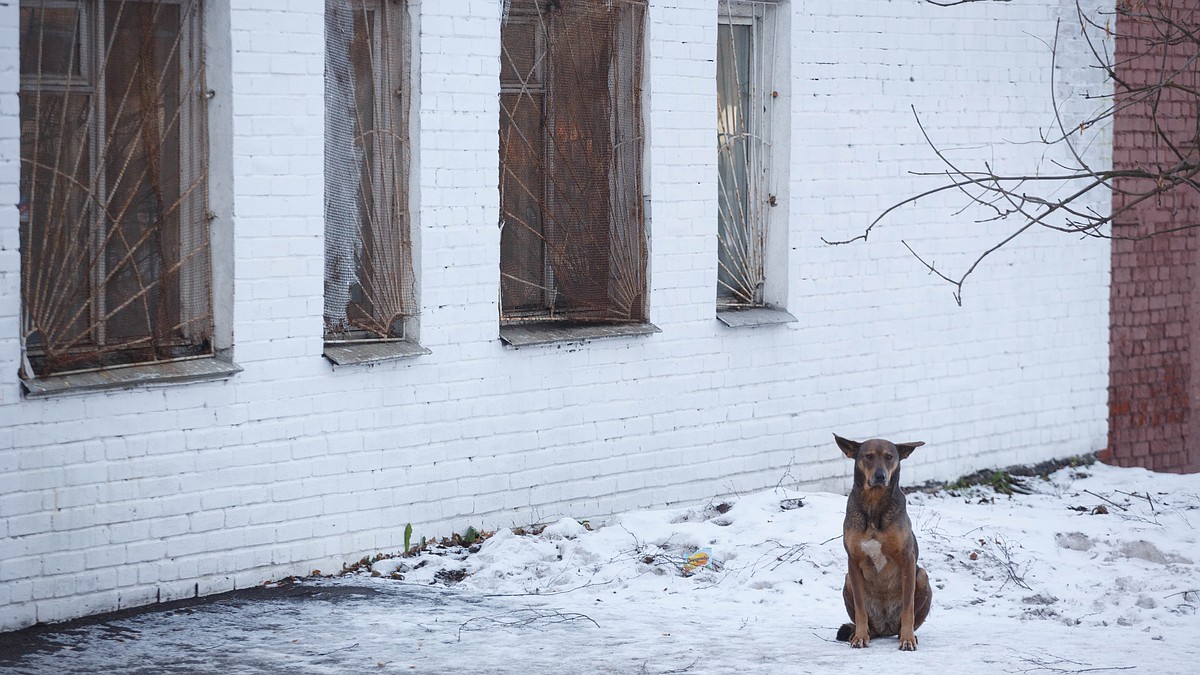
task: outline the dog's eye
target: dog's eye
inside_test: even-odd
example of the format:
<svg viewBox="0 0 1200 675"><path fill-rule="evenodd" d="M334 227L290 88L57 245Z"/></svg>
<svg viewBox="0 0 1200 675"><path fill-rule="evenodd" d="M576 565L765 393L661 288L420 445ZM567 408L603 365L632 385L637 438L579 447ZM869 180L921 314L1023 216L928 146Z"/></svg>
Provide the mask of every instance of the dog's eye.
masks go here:
<svg viewBox="0 0 1200 675"><path fill-rule="evenodd" d="M893 456L889 454L884 456L885 461L891 461L893 458Z"/></svg>

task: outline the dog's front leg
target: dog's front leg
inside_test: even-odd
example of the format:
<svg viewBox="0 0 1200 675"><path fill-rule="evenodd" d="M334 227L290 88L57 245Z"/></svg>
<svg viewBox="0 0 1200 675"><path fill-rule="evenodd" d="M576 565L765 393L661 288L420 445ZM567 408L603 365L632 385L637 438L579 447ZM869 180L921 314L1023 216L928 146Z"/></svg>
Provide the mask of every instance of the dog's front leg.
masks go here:
<svg viewBox="0 0 1200 675"><path fill-rule="evenodd" d="M869 629L869 620L866 607L865 590L865 582L858 562L852 556L849 563L848 579L853 599L855 631L850 640L852 648L864 648L868 646L870 640Z"/></svg>
<svg viewBox="0 0 1200 675"><path fill-rule="evenodd" d="M916 556L906 555L902 575L902 603L900 619L899 649L903 651L916 651L917 641L914 630L916 571Z"/></svg>

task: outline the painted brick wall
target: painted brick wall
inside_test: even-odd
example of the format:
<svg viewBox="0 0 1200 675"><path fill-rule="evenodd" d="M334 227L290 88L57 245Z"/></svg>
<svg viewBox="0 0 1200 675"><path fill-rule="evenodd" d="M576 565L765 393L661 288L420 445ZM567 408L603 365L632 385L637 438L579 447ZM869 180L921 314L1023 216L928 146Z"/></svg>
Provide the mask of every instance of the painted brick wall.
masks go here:
<svg viewBox="0 0 1200 675"><path fill-rule="evenodd" d="M963 265L1003 234L1001 225L973 225L953 215L956 201L931 199L898 213L866 243L831 248L820 241L857 235L880 210L928 185L910 172L939 169L911 115L916 105L931 136L960 155L1025 166L1040 160L1042 149L1003 141L1034 138L1051 114L1049 54L1040 42L1074 3L1026 1L941 9L917 2L784 2L791 76L777 105L790 105L790 172L786 256L786 305L797 323L735 331L715 321L717 173L714 147L716 0L651 0L647 72L651 319L661 334L513 350L498 342L498 100L500 0L418 3L413 193L421 308L419 339L431 355L369 367L332 368L321 356L323 104L321 3L274 0L232 0L229 19L232 59L226 72L232 111L232 218L218 224L233 242L216 259L232 262L234 358L245 371L228 381L24 400L18 384L17 130L17 2L0 5L0 422L0 630L116 608L231 589L400 548L406 522L421 536L677 503L784 484L841 491L850 473L829 434L927 441L905 469L908 481L952 477L977 468L1093 451L1106 443L1108 247L1036 234L1018 241L975 274L962 307L908 255L900 239L947 265ZM1067 50L1059 64L1081 63L1080 52ZM1107 161L1104 139L1093 147Z"/></svg>
<svg viewBox="0 0 1200 675"><path fill-rule="evenodd" d="M1110 460L1121 466L1138 466L1165 471L1200 471L1200 416L1196 412L1200 382L1200 351L1193 349L1200 299L1197 289L1200 242L1194 230L1138 240L1114 240L1112 250L1110 413ZM1154 130L1155 119L1172 142L1195 153L1196 98L1166 90L1157 115L1146 102L1123 106L1114 124L1114 168L1127 170L1144 169L1155 171L1158 164L1173 156ZM1198 71L1188 60L1195 57L1196 49L1184 41L1163 54L1146 54L1145 40L1157 39L1155 24L1119 15L1116 51L1121 77L1135 86L1158 83L1162 68L1186 70L1182 82L1194 82ZM1200 194L1182 189L1165 198L1145 201L1127 212L1116 232L1134 237L1165 230L1200 219ZM1200 25L1200 9L1186 0L1164 0L1158 4L1187 25ZM1131 197L1124 193L1146 189L1136 181L1122 178L1115 184L1114 207L1123 207Z"/></svg>

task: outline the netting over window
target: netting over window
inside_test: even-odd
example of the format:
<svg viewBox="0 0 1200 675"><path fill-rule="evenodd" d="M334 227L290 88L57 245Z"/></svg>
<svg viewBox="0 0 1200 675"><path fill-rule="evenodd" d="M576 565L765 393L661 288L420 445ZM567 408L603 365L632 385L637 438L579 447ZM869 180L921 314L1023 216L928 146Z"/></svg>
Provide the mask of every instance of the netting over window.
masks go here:
<svg viewBox="0 0 1200 675"><path fill-rule="evenodd" d="M642 93L646 0L509 0L502 23L500 153L501 223L501 320L560 318L587 321L641 321L645 319L646 263L642 181Z"/></svg>
<svg viewBox="0 0 1200 675"><path fill-rule="evenodd" d="M211 353L212 322L203 72L199 0L159 1L107 0L25 0L20 5L20 232L22 256L22 339L27 377L114 365L151 362Z"/></svg>
<svg viewBox="0 0 1200 675"><path fill-rule="evenodd" d="M404 319L414 313L415 306L408 204L408 78L405 3L388 0L326 0L325 151L325 338L332 341L404 338Z"/></svg>
<svg viewBox="0 0 1200 675"><path fill-rule="evenodd" d="M726 307L763 305L764 267L769 211L774 204L769 179L771 140L771 108L774 98L773 87L776 31L773 12L775 3L745 1L722 3L718 24L717 65L718 227L718 305Z"/></svg>

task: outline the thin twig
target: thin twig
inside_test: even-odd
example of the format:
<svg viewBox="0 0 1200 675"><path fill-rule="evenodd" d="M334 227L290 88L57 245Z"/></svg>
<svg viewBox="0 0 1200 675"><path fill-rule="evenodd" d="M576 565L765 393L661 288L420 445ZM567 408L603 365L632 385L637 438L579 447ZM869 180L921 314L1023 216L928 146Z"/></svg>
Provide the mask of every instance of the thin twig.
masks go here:
<svg viewBox="0 0 1200 675"><path fill-rule="evenodd" d="M1149 504L1152 514L1158 515L1153 501L1148 491L1145 494L1131 493L1120 490L1116 490L1116 492L1130 497L1134 497L1147 500Z"/></svg>
<svg viewBox="0 0 1200 675"><path fill-rule="evenodd" d="M941 7L948 7L979 2L1009 2L1012 0L923 0L927 3Z"/></svg>
<svg viewBox="0 0 1200 675"><path fill-rule="evenodd" d="M318 652L314 655L321 656L325 656L339 652L344 651L350 650L358 647L359 643L357 642L350 645L336 649L331 650L326 652Z"/></svg>
<svg viewBox="0 0 1200 675"><path fill-rule="evenodd" d="M576 612L562 612L556 609L528 608L508 611L495 616L483 617L474 617L460 624L457 633L458 642L462 640L461 636L464 631L472 632L500 628L530 628L536 630L542 630L544 626L580 621L591 622L595 627L599 628L599 624L587 615Z"/></svg>
<svg viewBox="0 0 1200 675"><path fill-rule="evenodd" d="M1069 659L1043 652L1039 655L1022 655L1020 660L1031 666L1027 668L1018 669L1014 672L1028 673L1041 672L1071 674L1093 672L1137 669L1137 666L1101 666L1097 667L1090 664Z"/></svg>
<svg viewBox="0 0 1200 675"><path fill-rule="evenodd" d="M1128 511L1128 508L1092 491L1085 489L1084 492L1100 499L1124 511Z"/></svg>

